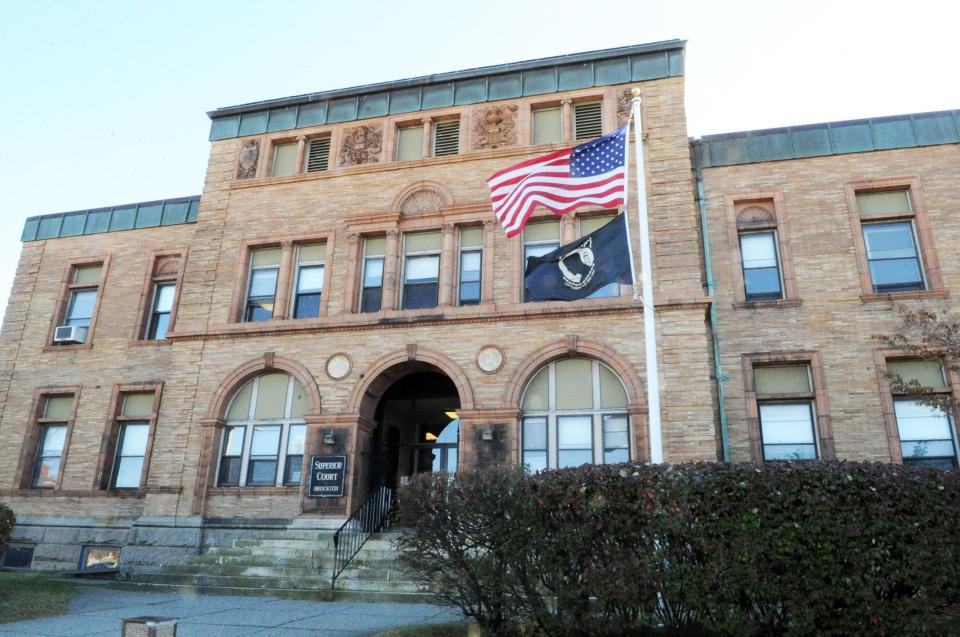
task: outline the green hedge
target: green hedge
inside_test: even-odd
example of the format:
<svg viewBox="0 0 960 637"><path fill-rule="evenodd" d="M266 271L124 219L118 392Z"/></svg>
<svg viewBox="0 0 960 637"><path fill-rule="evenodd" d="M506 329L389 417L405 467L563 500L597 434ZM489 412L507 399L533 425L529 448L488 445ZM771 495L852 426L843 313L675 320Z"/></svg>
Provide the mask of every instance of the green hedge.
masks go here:
<svg viewBox="0 0 960 637"><path fill-rule="evenodd" d="M399 542L404 562L431 582L439 595L492 632L552 635L674 634L695 635L960 635L960 473L885 464L823 463L785 463L760 466L711 464L591 466L529 475L513 468L460 473L453 481L443 474L419 476L400 492L399 523L410 530Z"/></svg>

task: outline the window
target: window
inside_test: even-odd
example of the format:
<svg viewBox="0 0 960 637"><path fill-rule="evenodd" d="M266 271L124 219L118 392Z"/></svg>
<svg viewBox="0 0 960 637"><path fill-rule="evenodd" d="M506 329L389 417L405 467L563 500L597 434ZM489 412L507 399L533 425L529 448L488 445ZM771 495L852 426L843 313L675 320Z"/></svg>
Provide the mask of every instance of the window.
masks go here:
<svg viewBox="0 0 960 637"><path fill-rule="evenodd" d="M529 223L523 228L523 265L525 270L529 257L542 256L558 248L560 244L560 221L548 221L547 222Z"/></svg>
<svg viewBox="0 0 960 637"><path fill-rule="evenodd" d="M532 111L532 143L536 145L557 143L563 141L562 128L562 119L561 115L562 111L560 107L553 107L549 108L540 108Z"/></svg>
<svg viewBox="0 0 960 637"><path fill-rule="evenodd" d="M593 102L579 103L574 105L574 138L577 140L587 140L593 138L602 136L603 132L602 123L602 102L597 101Z"/></svg>
<svg viewBox="0 0 960 637"><path fill-rule="evenodd" d="M740 233L739 237L746 301L782 299L781 277L777 252L775 231L769 231Z"/></svg>
<svg viewBox="0 0 960 637"><path fill-rule="evenodd" d="M453 120L445 120L436 122L433 127L433 156L437 157L454 155L458 154L459 148L459 144L460 122L458 118Z"/></svg>
<svg viewBox="0 0 960 637"><path fill-rule="evenodd" d="M81 265L73 268L67 288L66 304L61 325L75 327L74 338L73 342L85 342L89 340L89 332L92 325L103 268L102 264Z"/></svg>
<svg viewBox="0 0 960 637"><path fill-rule="evenodd" d="M372 237L364 240L364 255L363 270L361 274L361 280L360 313L377 312L381 310L384 261L386 242L385 237Z"/></svg>
<svg viewBox="0 0 960 637"><path fill-rule="evenodd" d="M251 322L264 321L273 318L273 314L281 255L281 248L266 248L252 251L250 261L247 296L244 317L244 321Z"/></svg>
<svg viewBox="0 0 960 637"><path fill-rule="evenodd" d="M481 280L483 233L483 227L460 228L459 280L458 287L458 304L462 306L479 304L481 299Z"/></svg>
<svg viewBox="0 0 960 637"><path fill-rule="evenodd" d="M164 341L172 328L175 317L175 308L177 300L177 289L182 276L183 254L160 254L150 256L149 279L145 281L141 311L137 324L136 339L144 341Z"/></svg>
<svg viewBox="0 0 960 637"><path fill-rule="evenodd" d="M404 235L404 249L402 309L419 309L437 307L438 301L441 237L441 232L428 232Z"/></svg>
<svg viewBox="0 0 960 637"><path fill-rule="evenodd" d="M870 300L876 295L923 292L936 294L943 291L943 282L920 193L919 179L899 179L895 180L874 180L847 184L847 197L857 256L863 299Z"/></svg>
<svg viewBox="0 0 960 637"><path fill-rule="evenodd" d="M311 139L308 144L306 163L306 173L328 171L331 141L330 136Z"/></svg>
<svg viewBox="0 0 960 637"><path fill-rule="evenodd" d="M63 458L66 446L68 427L74 407L74 396L70 395L44 396L41 416L38 420L39 436L30 484L31 488L54 489L59 485L62 472Z"/></svg>
<svg viewBox="0 0 960 637"><path fill-rule="evenodd" d="M539 371L527 385L522 402L522 464L529 471L578 466L593 463L597 464L626 462L631 458L629 420L626 410L627 396L621 381L608 367L596 361L583 358L569 358L550 363Z"/></svg>
<svg viewBox="0 0 960 637"><path fill-rule="evenodd" d="M298 485L302 478L303 455L305 451L306 424L302 418L307 411L309 399L303 385L293 377L283 373L268 373L256 377L241 387L235 394L228 408L226 425L223 432L217 486L287 486Z"/></svg>
<svg viewBox="0 0 960 637"><path fill-rule="evenodd" d="M905 464L919 464L945 468L957 468L957 459L954 426L951 417L941 409L921 403L914 397L906 395L897 395L892 397L902 458ZM934 393L949 393L950 389L941 363L937 361L907 359L887 362L887 373L899 376L906 382L916 381L923 387Z"/></svg>
<svg viewBox="0 0 960 637"><path fill-rule="evenodd" d="M324 281L326 244L301 244L297 250L297 267L294 284L293 318L307 318L320 317L320 304Z"/></svg>
<svg viewBox="0 0 960 637"><path fill-rule="evenodd" d="M616 215L603 215L599 216L593 216L579 219L580 232L578 236L582 237L598 230L614 219ZM591 294L586 298L596 298L615 297L620 295L620 284L615 282L606 285Z"/></svg>
<svg viewBox="0 0 960 637"><path fill-rule="evenodd" d="M818 458L815 429L814 396L809 365L805 364L758 366L753 368L754 384L757 400L763 457L764 461L814 459Z"/></svg>
<svg viewBox="0 0 960 637"><path fill-rule="evenodd" d="M397 129L397 150L396 157L397 161L405 161L419 159L423 158L423 134L424 130L422 125L402 127Z"/></svg>
<svg viewBox="0 0 960 637"><path fill-rule="evenodd" d="M88 571L95 571L113 569L119 568L121 547L115 546L84 546L81 553L79 566L81 570Z"/></svg>
<svg viewBox="0 0 960 637"><path fill-rule="evenodd" d="M10 543L4 553L1 565L6 568L29 569L31 566L35 548L34 544L28 544Z"/></svg>
<svg viewBox="0 0 960 637"><path fill-rule="evenodd" d="M156 394L152 391L146 392L121 392L120 397L120 413L116 416L115 431L116 442L110 481L110 489L137 489L141 487L152 421L154 416Z"/></svg>
<svg viewBox="0 0 960 637"><path fill-rule="evenodd" d="M297 161L298 149L298 142L282 143L274 145L274 152L272 164L272 171L271 175L275 177L280 176L287 176L295 174Z"/></svg>
<svg viewBox="0 0 960 637"><path fill-rule="evenodd" d="M168 331L176 287L174 283L166 283L164 284L157 284L154 286L152 310L148 326L147 335L147 340L164 340Z"/></svg>

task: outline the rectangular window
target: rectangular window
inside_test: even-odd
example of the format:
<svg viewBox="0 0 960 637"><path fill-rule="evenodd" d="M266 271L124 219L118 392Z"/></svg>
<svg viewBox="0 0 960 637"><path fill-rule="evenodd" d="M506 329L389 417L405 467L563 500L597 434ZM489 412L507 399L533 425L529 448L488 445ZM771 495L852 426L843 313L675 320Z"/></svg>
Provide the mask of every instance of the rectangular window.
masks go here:
<svg viewBox="0 0 960 637"><path fill-rule="evenodd" d="M299 485L302 479L302 471L303 459L305 448L306 425L302 425L290 424L287 442L286 459L284 470L284 479L283 481L285 485Z"/></svg>
<svg viewBox="0 0 960 637"><path fill-rule="evenodd" d="M148 340L164 340L168 331L176 288L175 283L164 283L154 285L152 308L146 336Z"/></svg>
<svg viewBox="0 0 960 637"><path fill-rule="evenodd" d="M604 453L604 463L609 464L628 462L630 458L629 449L629 434L628 419L625 414L608 415L602 417Z"/></svg>
<svg viewBox="0 0 960 637"><path fill-rule="evenodd" d="M281 425L253 426L246 484L252 486L274 485L277 477L278 456L281 432Z"/></svg>
<svg viewBox="0 0 960 637"><path fill-rule="evenodd" d="M436 122L433 127L433 154L435 157L455 155L458 154L459 146L460 122L458 118L454 120L445 120Z"/></svg>
<svg viewBox="0 0 960 637"><path fill-rule="evenodd" d="M547 469L548 459L547 432L547 419L543 417L533 417L523 419L523 454L522 463L525 469L531 473Z"/></svg>
<svg viewBox="0 0 960 637"><path fill-rule="evenodd" d="M557 249L560 244L560 221L547 221L527 224L523 230L523 268L526 269L528 259L533 256L542 256Z"/></svg>
<svg viewBox="0 0 960 637"><path fill-rule="evenodd" d="M403 127L397 129L397 148L396 157L397 161L404 161L420 159L423 157L423 125Z"/></svg>
<svg viewBox="0 0 960 637"><path fill-rule="evenodd" d="M919 464L945 468L957 468L957 452L953 421L941 408L921 403L913 396L895 396L893 403L902 456L904 464ZM916 382L930 392L947 394L951 391L940 361L907 359L888 361L887 374L898 376L906 383Z"/></svg>
<svg viewBox="0 0 960 637"><path fill-rule="evenodd" d="M246 426L229 426L225 428L218 480L218 486L235 486L239 485L244 444L245 440Z"/></svg>
<svg viewBox="0 0 960 637"><path fill-rule="evenodd" d="M314 318L320 316L320 304L324 280L326 244L318 244L300 245L297 251L297 267L294 284L293 318Z"/></svg>
<svg viewBox="0 0 960 637"><path fill-rule="evenodd" d="M769 300L782 299L781 277L777 251L777 244L775 232L771 231L742 233L739 235L746 301Z"/></svg>
<svg viewBox="0 0 960 637"><path fill-rule="evenodd" d="M574 136L576 140L586 140L602 136L602 102L593 102L579 103L574 105Z"/></svg>
<svg viewBox="0 0 960 637"><path fill-rule="evenodd" d="M103 264L94 264L74 267L68 284L62 321L57 325L76 328L68 333L58 329L54 335L55 343L62 344L82 343L89 340L89 332L93 319L102 272Z"/></svg>
<svg viewBox="0 0 960 637"><path fill-rule="evenodd" d="M459 280L458 289L458 303L462 306L479 304L481 299L481 280L482 262L483 228L479 227L461 228L460 236Z"/></svg>
<svg viewBox="0 0 960 637"><path fill-rule="evenodd" d="M404 253L403 276L402 309L419 309L437 307L438 301L441 238L440 231L404 235Z"/></svg>
<svg viewBox="0 0 960 637"><path fill-rule="evenodd" d="M254 249L251 254L246 305L245 306L244 321L251 322L264 321L273 318L273 314L281 255L281 248Z"/></svg>
<svg viewBox="0 0 960 637"><path fill-rule="evenodd" d="M307 150L306 167L307 173L324 171L328 170L329 162L331 139L329 136L310 139Z"/></svg>
<svg viewBox="0 0 960 637"><path fill-rule="evenodd" d="M274 145L274 153L272 165L272 176L287 176L295 174L296 170L298 143L295 142L291 143L283 143Z"/></svg>
<svg viewBox="0 0 960 637"><path fill-rule="evenodd" d="M557 416L557 468L573 467L593 463L593 419L590 415Z"/></svg>
<svg viewBox="0 0 960 637"><path fill-rule="evenodd" d="M917 291L925 289L922 271L912 221L862 224L871 281L877 294L908 291Z"/></svg>
<svg viewBox="0 0 960 637"><path fill-rule="evenodd" d="M3 555L2 566L5 568L27 569L31 568L35 545L29 544L15 544L11 543L7 548Z"/></svg>
<svg viewBox="0 0 960 637"><path fill-rule="evenodd" d="M562 141L562 111L560 107L534 109L532 112L532 142L534 145L558 143Z"/></svg>
<svg viewBox="0 0 960 637"><path fill-rule="evenodd" d="M380 311L381 307L385 248L387 243L385 237L375 237L364 240L364 257L363 270L361 276L362 281L360 303L360 312L364 313Z"/></svg>
<svg viewBox="0 0 960 637"><path fill-rule="evenodd" d="M152 390L143 392L125 392L120 395L120 413L116 416L114 457L110 480L110 489L140 489L145 463L152 419L154 415L156 393Z"/></svg>
<svg viewBox="0 0 960 637"><path fill-rule="evenodd" d="M43 405L38 419L39 435L30 484L31 488L52 489L57 487L62 470L62 462L65 449L69 421L72 415L75 400L73 395L54 395L41 398Z"/></svg>
<svg viewBox="0 0 960 637"><path fill-rule="evenodd" d="M579 219L579 223L580 231L579 235L581 238L598 230L614 219L616 215L603 215L599 216L593 216ZM620 284L615 282L606 285L591 294L586 298L602 298L619 296L620 292Z"/></svg>
<svg viewBox="0 0 960 637"><path fill-rule="evenodd" d="M83 546L79 565L81 570L88 571L99 571L119 568L121 547L113 546Z"/></svg>
<svg viewBox="0 0 960 637"><path fill-rule="evenodd" d="M755 389L757 396L763 457L764 461L814 459L818 457L816 441L814 403L813 391L809 364L789 364L785 365L759 366L753 369Z"/></svg>
<svg viewBox="0 0 960 637"><path fill-rule="evenodd" d="M85 329L89 328L92 317L96 299L97 289L86 289L82 290L74 290L71 293L64 325L81 327Z"/></svg>

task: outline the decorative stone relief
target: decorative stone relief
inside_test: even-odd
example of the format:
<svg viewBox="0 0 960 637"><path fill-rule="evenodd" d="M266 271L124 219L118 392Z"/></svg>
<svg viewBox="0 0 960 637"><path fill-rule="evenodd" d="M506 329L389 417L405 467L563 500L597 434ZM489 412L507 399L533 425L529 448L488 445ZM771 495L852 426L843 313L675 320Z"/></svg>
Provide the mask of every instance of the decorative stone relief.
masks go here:
<svg viewBox="0 0 960 637"><path fill-rule="evenodd" d="M493 149L517 144L517 119L518 109L516 105L481 107L474 109L473 116L472 144L473 150Z"/></svg>
<svg viewBox="0 0 960 637"><path fill-rule="evenodd" d="M478 353L476 362L480 370L486 373L494 373L500 370L503 364L503 355L500 349L494 346L490 345L482 347Z"/></svg>
<svg viewBox="0 0 960 637"><path fill-rule="evenodd" d="M170 276L178 274L180 267L180 261L179 257L171 256L165 256L157 259L157 263L155 269L155 275Z"/></svg>
<svg viewBox="0 0 960 637"><path fill-rule="evenodd" d="M383 133L382 126L374 125L364 125L348 129L344 134L340 152L340 166L351 166L378 162L381 154L383 141Z"/></svg>
<svg viewBox="0 0 960 637"><path fill-rule="evenodd" d="M424 187L424 188L416 190L405 197L401 202L399 208L403 216L414 216L426 213L439 212L441 208L449 204L441 193L432 188Z"/></svg>
<svg viewBox="0 0 960 637"><path fill-rule="evenodd" d="M738 211L737 216L737 229L746 229L762 227L770 227L776 225L774 213L769 209L760 205L752 204Z"/></svg>
<svg viewBox="0 0 960 637"><path fill-rule="evenodd" d="M333 355L327 360L326 367L327 374L334 380L340 380L348 375L352 366L349 358L346 354L338 353Z"/></svg>
<svg viewBox="0 0 960 637"><path fill-rule="evenodd" d="M237 173L237 179L247 179L254 178L256 175L260 144L260 140L248 140L243 143L240 152Z"/></svg>
<svg viewBox="0 0 960 637"><path fill-rule="evenodd" d="M629 89L624 89L618 97L617 104L617 117L620 126L625 125L631 115L632 101L632 89L628 88Z"/></svg>

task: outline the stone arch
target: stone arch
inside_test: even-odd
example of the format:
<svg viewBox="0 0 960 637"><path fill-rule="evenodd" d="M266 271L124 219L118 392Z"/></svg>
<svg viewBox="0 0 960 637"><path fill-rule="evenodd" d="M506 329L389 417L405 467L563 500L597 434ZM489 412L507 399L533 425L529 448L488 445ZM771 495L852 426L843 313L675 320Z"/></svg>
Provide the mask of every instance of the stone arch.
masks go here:
<svg viewBox="0 0 960 637"><path fill-rule="evenodd" d="M351 413L372 414L385 391L397 380L410 374L422 371L438 371L446 375L456 386L459 396L461 409L470 410L474 408L474 399L471 385L468 378L458 364L444 354L421 349L413 344L405 348L388 353L370 365L361 375L361 381L357 383L348 401L347 411Z"/></svg>
<svg viewBox="0 0 960 637"><path fill-rule="evenodd" d="M595 359L609 367L622 381L627 394L628 404L646 407L644 387L632 364L614 349L600 342L572 337L549 344L537 350L528 356L515 371L505 389L504 396L504 404L511 407L520 407L523 391L530 380L543 366L558 359L579 356Z"/></svg>
<svg viewBox="0 0 960 637"><path fill-rule="evenodd" d="M771 227L776 225L776 221L774 212L771 208L760 203L751 203L738 211L736 219L737 228L741 230L755 228Z"/></svg>
<svg viewBox="0 0 960 637"><path fill-rule="evenodd" d="M453 202L453 197L449 190L437 182L429 181L419 181L412 184L399 193L392 204L392 210L399 211L403 217L416 216L421 214L438 212L443 208L450 206Z"/></svg>
<svg viewBox="0 0 960 637"><path fill-rule="evenodd" d="M284 372L294 377L303 385L307 392L310 400L310 415L319 415L322 409L320 392L313 376L306 367L294 360L278 356L270 352L248 361L235 369L223 380L212 398L208 408L207 419L217 421L224 419L231 399L235 391L252 378L266 372Z"/></svg>

